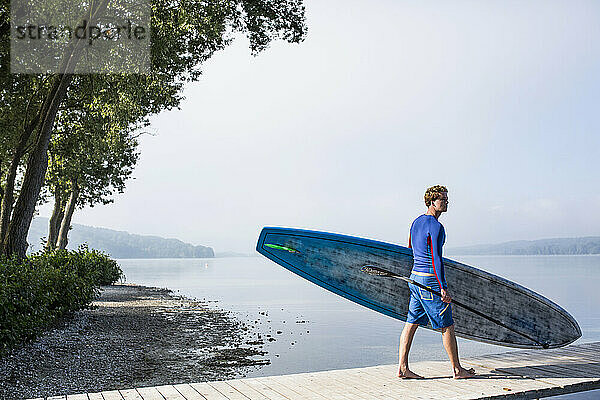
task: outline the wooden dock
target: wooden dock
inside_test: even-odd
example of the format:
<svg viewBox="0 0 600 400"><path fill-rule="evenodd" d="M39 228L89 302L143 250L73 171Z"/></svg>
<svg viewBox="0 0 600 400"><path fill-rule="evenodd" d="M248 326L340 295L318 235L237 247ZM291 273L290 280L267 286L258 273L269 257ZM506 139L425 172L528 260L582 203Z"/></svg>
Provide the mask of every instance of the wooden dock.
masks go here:
<svg viewBox="0 0 600 400"><path fill-rule="evenodd" d="M368 400L383 399L536 399L561 394L585 391L600 388L600 342L569 346L561 349L517 351L462 360L464 365L474 367L478 374L477 378L462 380L453 380L448 361L420 362L411 364L411 369L427 378L423 380L401 380L396 377L397 365L391 365L276 376L199 383L181 384L52 397L46 398L50 400L250 400L297 400L318 399L351 400L364 399Z"/></svg>

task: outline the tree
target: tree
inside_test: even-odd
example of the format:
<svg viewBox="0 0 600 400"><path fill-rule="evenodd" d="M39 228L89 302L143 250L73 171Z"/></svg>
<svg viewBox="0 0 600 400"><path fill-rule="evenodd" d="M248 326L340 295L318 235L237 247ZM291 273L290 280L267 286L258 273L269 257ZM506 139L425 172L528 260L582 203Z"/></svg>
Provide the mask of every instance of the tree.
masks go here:
<svg viewBox="0 0 600 400"><path fill-rule="evenodd" d="M156 74L176 85L199 79L201 64L230 43L236 32L244 33L249 39L253 55L265 49L273 39L283 39L291 43L302 41L306 34L303 0L218 0L203 2L188 0L152 0L151 53L152 74ZM8 76L8 32L6 21L8 0L0 0L0 48L3 52L0 79L2 83L15 80L14 86L28 87L25 92L35 97L35 112L13 137L18 139L13 149L13 158L19 158L19 164L27 153L24 172L16 201L7 201L6 217L10 216L10 221L2 239L3 253L24 257L27 246L26 237L43 184L48 165L48 148L60 106L71 93L70 87L75 75L68 73L78 59L80 42L75 41L66 49L61 66L62 73L43 76L21 78ZM106 0L91 1L89 13L95 18L106 5ZM12 99L7 109L10 114L18 115L17 109L23 106L22 99ZM2 200L12 197L15 189L9 185L7 180L3 192ZM17 151L20 147L28 151Z"/></svg>
<svg viewBox="0 0 600 400"><path fill-rule="evenodd" d="M140 129L148 125L148 116L162 109L175 107L181 101L175 86L171 87L168 82L158 81L156 76L133 75L126 77L118 77L111 75L82 76L76 87L82 97L72 96L78 100L73 104L69 104L60 112L56 129L50 145L50 159L46 190L54 195L55 203L49 226L47 248L65 248L72 215L75 209L98 204L107 204L113 201L111 197L115 192L122 192L138 158L137 141ZM115 85L119 86L119 91L113 90Z"/></svg>
<svg viewBox="0 0 600 400"><path fill-rule="evenodd" d="M34 76L17 76L8 74L3 81L4 85L0 88L0 130L4 136L0 146L0 174L2 185L2 203L0 207L0 244L7 232L15 196L19 189L19 169L23 167L23 158L31 149L33 145L34 132L38 119L35 114L35 109L39 104L36 95L46 90L47 81Z"/></svg>
<svg viewBox="0 0 600 400"><path fill-rule="evenodd" d="M55 205L50 224L48 240L48 248L65 248L68 242L67 237L70 227L72 216L76 208L82 208L87 205L92 207L97 204L108 204L113 201L112 196L115 192L122 193L125 187L125 181L129 178L138 159L137 144L137 138L126 130L114 131L104 132L86 132L59 134L53 137L51 147L51 161L48 171L48 179L50 190L54 193ZM79 140L75 144L71 139L75 137ZM61 157L60 153L68 154L66 158Z"/></svg>

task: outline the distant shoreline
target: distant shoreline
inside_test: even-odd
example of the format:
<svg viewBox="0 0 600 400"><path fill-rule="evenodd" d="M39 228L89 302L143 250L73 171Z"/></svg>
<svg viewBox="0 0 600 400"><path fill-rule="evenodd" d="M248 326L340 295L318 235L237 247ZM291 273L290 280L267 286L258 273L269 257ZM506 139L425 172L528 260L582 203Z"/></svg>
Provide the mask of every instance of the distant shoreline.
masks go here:
<svg viewBox="0 0 600 400"><path fill-rule="evenodd" d="M235 256L221 256L217 255L214 257L129 257L113 257L117 260L183 260L187 259L194 260L205 260L209 261L210 260L230 258L232 259L243 258L256 258L261 256L258 253L257 255Z"/></svg>
<svg viewBox="0 0 600 400"><path fill-rule="evenodd" d="M215 256L213 249L207 246L193 245L174 238L165 238L153 235L145 235L133 234L123 231L77 224L72 224L72 229L69 233L68 249L77 249L81 244L86 244L91 248L105 252L113 258L211 258ZM48 235L48 219L43 217L37 217L32 222L28 235L28 241L31 251L36 251L43 248L42 239Z"/></svg>
<svg viewBox="0 0 600 400"><path fill-rule="evenodd" d="M600 254L600 237L594 236L589 237L561 238L544 239L527 241L523 240L507 242L496 244L489 244L448 248L444 253L450 255L595 255Z"/></svg>
<svg viewBox="0 0 600 400"><path fill-rule="evenodd" d="M157 236L133 234L123 231L73 224L73 228L69 235L69 249L76 249L81 243L86 243L92 248L107 252L112 258L125 259L169 259L204 258L259 257L258 253L249 253L233 251L225 251L215 252L211 247L187 243L177 239L168 239ZM488 244L452 247L446 247L443 252L448 255L577 255L586 254L591 255L600 254L600 236L588 236L590 237L558 238L514 241L494 244ZM40 238L47 236L48 222L47 218L38 217L33 220L27 241L32 245L32 251L40 250L42 247Z"/></svg>

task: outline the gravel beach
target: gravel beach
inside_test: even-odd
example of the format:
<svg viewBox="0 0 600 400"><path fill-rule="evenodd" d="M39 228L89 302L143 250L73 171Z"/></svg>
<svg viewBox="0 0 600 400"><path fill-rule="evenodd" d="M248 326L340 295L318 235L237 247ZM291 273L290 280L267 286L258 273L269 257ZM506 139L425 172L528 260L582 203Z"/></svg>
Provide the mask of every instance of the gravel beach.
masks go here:
<svg viewBox="0 0 600 400"><path fill-rule="evenodd" d="M61 321L35 341L14 350L0 359L0 399L23 399L138 387L217 380L243 376L249 371L269 363L262 349L263 342L256 331L230 313L202 302L173 295L171 290L126 284L102 287L102 295L93 303L94 309L79 311Z"/></svg>

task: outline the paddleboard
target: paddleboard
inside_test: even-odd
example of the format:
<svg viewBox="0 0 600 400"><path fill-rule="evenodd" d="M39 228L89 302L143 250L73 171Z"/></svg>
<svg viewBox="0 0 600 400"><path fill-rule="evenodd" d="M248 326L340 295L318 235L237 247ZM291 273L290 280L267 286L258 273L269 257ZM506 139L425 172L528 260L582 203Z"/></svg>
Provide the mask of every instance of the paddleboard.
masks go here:
<svg viewBox="0 0 600 400"><path fill-rule="evenodd" d="M399 279L371 275L364 272L365 267L373 266L387 270L400 276L409 277L413 264L412 250L398 245L367 239L326 232L274 227L265 227L260 234L256 249L262 255L309 281L358 304L396 319L406 321L410 293L407 283ZM446 280L453 299L478 311L474 313L458 306L453 306L453 317L457 336L492 344L522 348L554 348L564 346L581 337L581 331L575 319L561 307L545 297L509 280L459 262L443 258ZM477 314L483 314L500 323L495 323Z"/></svg>

